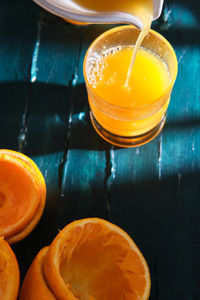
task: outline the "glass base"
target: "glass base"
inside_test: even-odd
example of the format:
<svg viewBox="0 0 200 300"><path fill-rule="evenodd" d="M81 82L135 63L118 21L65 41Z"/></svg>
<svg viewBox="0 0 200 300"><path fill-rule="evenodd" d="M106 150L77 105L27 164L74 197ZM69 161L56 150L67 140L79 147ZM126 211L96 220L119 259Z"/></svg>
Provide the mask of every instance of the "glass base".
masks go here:
<svg viewBox="0 0 200 300"><path fill-rule="evenodd" d="M97 121L93 115L91 111L90 110L90 115L91 121L94 127L97 132L103 139L112 144L121 147L135 147L140 146L147 143L156 137L161 131L165 123L166 119L166 113L163 117L159 124L149 131L141 135L135 136L119 136L112 133L103 128Z"/></svg>

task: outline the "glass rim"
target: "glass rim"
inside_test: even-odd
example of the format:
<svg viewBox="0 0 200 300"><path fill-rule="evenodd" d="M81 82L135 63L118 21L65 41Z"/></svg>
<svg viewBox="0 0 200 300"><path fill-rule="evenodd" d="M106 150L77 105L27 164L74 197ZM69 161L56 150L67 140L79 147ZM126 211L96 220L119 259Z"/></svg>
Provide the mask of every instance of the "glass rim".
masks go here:
<svg viewBox="0 0 200 300"><path fill-rule="evenodd" d="M89 82L87 77L86 66L87 60L89 56L89 53L94 46L101 40L105 38L108 34L117 32L123 30L128 29L132 29L138 31L139 31L139 29L132 25L125 25L121 26L118 26L114 28L108 30L98 36L90 45L85 55L83 65L83 73L86 85L86 87L90 87L90 93L91 93L100 100L102 104L109 106L112 108L118 109L126 111L139 111L145 108L147 108L159 103L165 95L167 95L172 89L176 79L178 71L178 63L176 55L174 50L172 46L166 38L164 37L159 33L154 30L151 29L149 33L155 36L166 44L172 55L173 59L175 63L173 75L170 79L170 83L169 85L161 95L152 102L149 104L139 107L127 107L115 105L108 102L96 93L94 89L90 83Z"/></svg>

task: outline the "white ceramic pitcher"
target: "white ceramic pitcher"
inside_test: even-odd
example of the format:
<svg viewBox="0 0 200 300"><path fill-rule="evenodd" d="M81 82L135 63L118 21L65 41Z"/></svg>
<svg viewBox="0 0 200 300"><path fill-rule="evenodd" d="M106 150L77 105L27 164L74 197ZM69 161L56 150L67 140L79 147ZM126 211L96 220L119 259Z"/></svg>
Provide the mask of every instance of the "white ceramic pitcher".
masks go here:
<svg viewBox="0 0 200 300"><path fill-rule="evenodd" d="M143 26L142 21L138 18L128 13L124 12L102 12L85 9L81 7L71 0L32 0L43 8L54 14L66 19L68 19L76 22L89 23L102 23L107 24L118 23L122 23L133 24L141 30ZM157 19L160 15L162 10L164 0L154 0L154 9L153 20Z"/></svg>

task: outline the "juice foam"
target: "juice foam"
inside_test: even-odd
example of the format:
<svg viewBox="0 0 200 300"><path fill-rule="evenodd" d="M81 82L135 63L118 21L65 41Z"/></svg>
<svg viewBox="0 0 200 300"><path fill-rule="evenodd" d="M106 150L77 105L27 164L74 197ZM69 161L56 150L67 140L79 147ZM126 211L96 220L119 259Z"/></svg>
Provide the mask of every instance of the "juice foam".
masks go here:
<svg viewBox="0 0 200 300"><path fill-rule="evenodd" d="M128 108L138 108L150 104L160 97L170 84L170 76L164 61L154 53L141 47L138 51L134 66L129 79L129 87L125 86L127 75L127 70L129 67L132 56L134 50L133 46L121 46L108 49L99 57L93 57L93 59L88 65L88 78L89 82L93 87L96 94L110 104Z"/></svg>

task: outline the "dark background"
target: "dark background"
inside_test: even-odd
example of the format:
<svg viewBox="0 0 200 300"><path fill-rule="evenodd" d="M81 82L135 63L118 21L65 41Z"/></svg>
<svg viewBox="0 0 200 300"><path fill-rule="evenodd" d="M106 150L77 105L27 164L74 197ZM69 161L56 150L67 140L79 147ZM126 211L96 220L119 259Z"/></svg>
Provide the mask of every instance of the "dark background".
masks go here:
<svg viewBox="0 0 200 300"><path fill-rule="evenodd" d="M23 152L35 161L45 177L48 192L45 212L37 228L23 241L13 246L20 265L22 279L34 257L42 247L49 245L60 229L73 220L86 217L102 217L120 226L130 234L144 255L149 265L152 283L150 300L200 300L200 122L200 46L199 5L198 1L165 1L165 7L159 21L154 22L153 27L167 38L175 49L179 63L179 71L168 112L167 121L163 131L157 138L148 144L138 148L120 149L112 146L102 140L93 129L88 116L88 105L82 70L83 59L86 51L92 41L101 33L111 27L107 25L74 26L44 11L29 0L0 0L0 148L7 148Z"/></svg>

